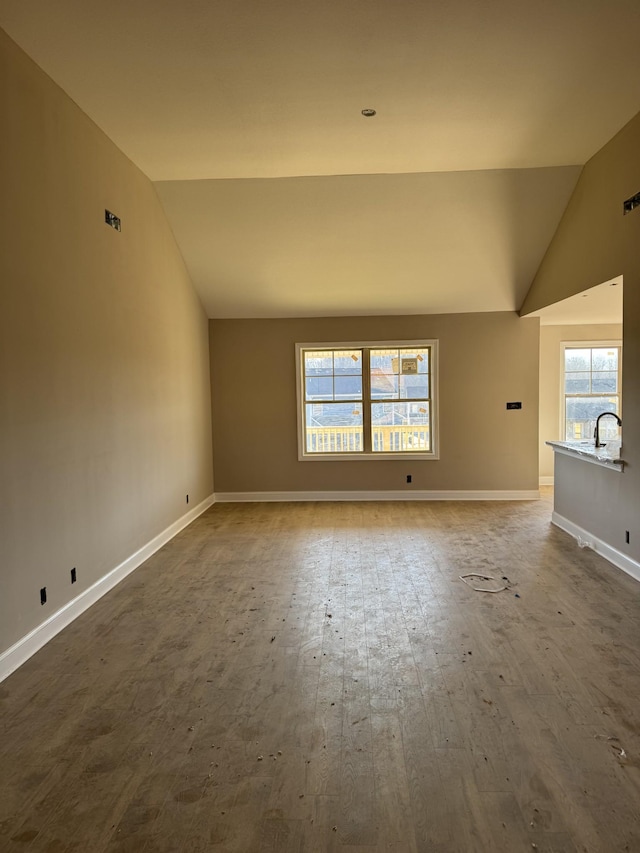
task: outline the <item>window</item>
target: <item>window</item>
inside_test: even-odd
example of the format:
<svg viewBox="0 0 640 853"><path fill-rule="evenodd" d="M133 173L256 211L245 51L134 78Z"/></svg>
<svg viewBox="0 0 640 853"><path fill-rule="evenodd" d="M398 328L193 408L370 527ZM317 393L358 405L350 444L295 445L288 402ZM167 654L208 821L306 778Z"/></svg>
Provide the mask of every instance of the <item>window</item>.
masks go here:
<svg viewBox="0 0 640 853"><path fill-rule="evenodd" d="M437 422L436 401L437 379L437 340L346 344L296 344L298 386L299 458L386 458L410 455L421 458L437 458Z"/></svg>
<svg viewBox="0 0 640 853"><path fill-rule="evenodd" d="M619 342L611 343L600 342L596 343L563 344L563 367L564 371L563 388L563 440L589 439L593 437L596 419L599 414L606 411L621 413L621 346ZM606 418L601 421L601 437L611 439L618 437L618 428L614 418Z"/></svg>

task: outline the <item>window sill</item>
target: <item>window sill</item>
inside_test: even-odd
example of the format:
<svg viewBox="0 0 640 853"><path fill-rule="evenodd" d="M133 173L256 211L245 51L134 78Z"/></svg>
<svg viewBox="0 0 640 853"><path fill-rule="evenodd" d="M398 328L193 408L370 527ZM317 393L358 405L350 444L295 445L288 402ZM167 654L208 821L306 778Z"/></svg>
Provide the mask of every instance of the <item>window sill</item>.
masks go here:
<svg viewBox="0 0 640 853"><path fill-rule="evenodd" d="M337 453L315 454L299 454L298 461L357 461L412 460L439 460L439 456L436 452L430 453L422 451L404 451L406 452L388 453Z"/></svg>

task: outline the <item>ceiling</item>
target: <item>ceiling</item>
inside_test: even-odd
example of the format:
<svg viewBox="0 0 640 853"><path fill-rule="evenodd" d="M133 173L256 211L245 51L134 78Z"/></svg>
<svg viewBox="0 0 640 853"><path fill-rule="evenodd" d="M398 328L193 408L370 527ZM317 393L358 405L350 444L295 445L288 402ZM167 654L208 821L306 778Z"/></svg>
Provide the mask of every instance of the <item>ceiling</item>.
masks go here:
<svg viewBox="0 0 640 853"><path fill-rule="evenodd" d="M261 0L110 0L0 0L0 25L156 184L192 277L210 316L306 316L347 313L422 313L426 311L515 310L520 306L573 188L581 166L640 110L640 77L624 59L635 54L640 17L638 0L449 0L445 3L425 0ZM378 110L372 119L360 115L367 106Z"/></svg>
<svg viewBox="0 0 640 853"><path fill-rule="evenodd" d="M204 305L210 316L292 317L296 316L437 313L513 310L522 303L575 183L579 167L543 169L302 178L158 182L157 187L195 282L200 284ZM225 287L208 286L224 281Z"/></svg>
<svg viewBox="0 0 640 853"><path fill-rule="evenodd" d="M602 324L621 324L623 320L623 277L619 276L615 278L527 315L540 318L540 325L572 325L597 323Z"/></svg>

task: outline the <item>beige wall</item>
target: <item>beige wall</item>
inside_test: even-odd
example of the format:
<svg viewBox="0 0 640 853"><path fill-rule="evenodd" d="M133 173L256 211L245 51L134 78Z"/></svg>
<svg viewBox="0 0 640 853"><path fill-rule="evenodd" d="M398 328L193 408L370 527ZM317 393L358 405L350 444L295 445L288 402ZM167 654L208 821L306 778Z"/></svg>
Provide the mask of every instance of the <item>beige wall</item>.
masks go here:
<svg viewBox="0 0 640 853"><path fill-rule="evenodd" d="M598 478L598 502L607 507L605 512L585 512L585 501L596 501L596 489L588 489L571 501L571 490L556 491L556 506L569 519L636 561L640 561L640 529L637 522L640 517L640 250L640 208L623 217L622 202L640 189L640 117L638 113L585 167L559 227L523 306L521 313L537 310L621 274L624 282L623 305L623 371L622 390L624 413L622 434L624 458L628 463L622 476L605 471L605 479L596 466L590 466L580 476ZM624 530L630 530L630 545L624 542Z"/></svg>
<svg viewBox="0 0 640 853"><path fill-rule="evenodd" d="M614 341L622 339L622 324L598 324L596 325L578 325L540 326L540 389L539 412L539 471L541 479L553 477L554 471L553 451L544 442L564 438L560 433L561 403L562 357L561 346L563 342L578 341Z"/></svg>
<svg viewBox="0 0 640 853"><path fill-rule="evenodd" d="M554 508L561 516L577 524L588 533L593 533L602 540L601 530L616 531L623 520L619 514L619 508L624 497L626 473L621 473L562 454L556 454L555 467ZM628 529L633 537L633 527L625 527L617 541L603 540L622 553L629 553L630 546L624 544L624 531ZM586 541L590 541L590 537L585 536Z"/></svg>
<svg viewBox="0 0 640 853"><path fill-rule="evenodd" d="M0 653L187 512L186 493L192 507L212 492L212 474L207 322L151 183L60 90L0 30L0 283L2 299L0 314ZM117 233L104 223L105 207L122 217L122 233ZM46 585L49 602L41 608L38 590ZM70 586L70 568L77 568L78 582Z"/></svg>
<svg viewBox="0 0 640 853"><path fill-rule="evenodd" d="M210 320L216 492L372 490L532 490L538 486L538 319L522 320L513 312L477 314L265 320ZM353 461L297 461L295 364L294 347L296 342L335 342L413 339L432 338L439 339L440 381L440 459L436 461L419 460ZM522 411L506 411L505 404L512 399L524 402ZM413 483L407 487L406 474L412 474Z"/></svg>
<svg viewBox="0 0 640 853"><path fill-rule="evenodd" d="M624 297L636 294L640 263L640 253L637 249L640 230L640 208L623 217L623 201L637 192L640 187L640 113L585 165L566 210L520 311L523 316L623 274L624 278Z"/></svg>

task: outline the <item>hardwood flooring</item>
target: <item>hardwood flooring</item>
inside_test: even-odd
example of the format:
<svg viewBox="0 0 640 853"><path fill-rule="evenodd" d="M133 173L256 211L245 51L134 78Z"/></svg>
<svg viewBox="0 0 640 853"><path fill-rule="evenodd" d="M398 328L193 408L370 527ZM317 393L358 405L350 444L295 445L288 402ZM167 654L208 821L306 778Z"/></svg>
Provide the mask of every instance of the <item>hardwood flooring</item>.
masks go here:
<svg viewBox="0 0 640 853"><path fill-rule="evenodd" d="M393 853L640 851L640 585L550 525L549 497L532 503L330 503L216 505L0 685L0 850L99 853L300 852ZM511 588L496 595L473 591L458 576L473 571L508 579Z"/></svg>

